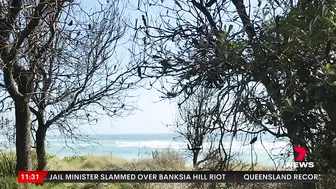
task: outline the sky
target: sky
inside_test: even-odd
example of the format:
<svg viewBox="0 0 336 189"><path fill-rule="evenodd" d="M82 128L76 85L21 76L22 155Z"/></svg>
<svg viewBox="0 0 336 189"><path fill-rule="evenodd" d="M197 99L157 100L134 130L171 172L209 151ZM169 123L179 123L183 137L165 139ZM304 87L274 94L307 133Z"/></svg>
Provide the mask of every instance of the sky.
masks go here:
<svg viewBox="0 0 336 189"><path fill-rule="evenodd" d="M167 124L172 124L174 120L177 107L173 103L166 100L160 102L159 93L152 90L140 89L134 92L140 93L137 103L137 108L141 109L133 114L123 118L110 119L108 118L100 121L97 126L92 128L88 127L85 129L88 133L93 132L97 134L144 134L167 133L173 133L172 127L167 127Z"/></svg>
<svg viewBox="0 0 336 189"><path fill-rule="evenodd" d="M120 118L114 118L112 119L108 117L99 121L96 126L84 126L83 129L86 133L105 134L145 134L168 133L173 133L173 127L167 127L167 123L169 125L173 124L176 117L177 107L176 103L173 103L167 100L162 101L160 97L160 93L154 90L148 90L143 88L139 88L139 89L130 93L131 95L134 94L138 95L137 102L136 102L138 110L134 113L126 117ZM123 63L128 63L130 55L127 51L128 44L123 44L123 46L118 47L116 51L116 56L118 57L123 56ZM134 22L135 18L141 19L141 14L136 11L132 11L126 8L125 11L125 16L129 17L130 21ZM92 0L86 0L82 2L89 7L94 6ZM129 34L134 31L129 30L128 33ZM130 36L125 36L126 40ZM138 1L134 1L135 4ZM126 2L121 0L121 2Z"/></svg>

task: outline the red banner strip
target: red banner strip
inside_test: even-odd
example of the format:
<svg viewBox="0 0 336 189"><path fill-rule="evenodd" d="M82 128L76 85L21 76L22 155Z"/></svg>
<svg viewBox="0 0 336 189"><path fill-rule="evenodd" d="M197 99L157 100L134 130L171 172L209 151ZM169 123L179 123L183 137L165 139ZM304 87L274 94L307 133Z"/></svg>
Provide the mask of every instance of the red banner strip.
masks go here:
<svg viewBox="0 0 336 189"><path fill-rule="evenodd" d="M44 180L48 173L48 171L18 171L18 183L43 183Z"/></svg>

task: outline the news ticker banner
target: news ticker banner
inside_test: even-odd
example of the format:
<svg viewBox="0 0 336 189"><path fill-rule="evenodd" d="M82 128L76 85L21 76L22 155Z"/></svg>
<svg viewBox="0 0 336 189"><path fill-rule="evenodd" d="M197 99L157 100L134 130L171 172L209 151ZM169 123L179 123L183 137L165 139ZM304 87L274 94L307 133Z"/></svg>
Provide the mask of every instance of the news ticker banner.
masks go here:
<svg viewBox="0 0 336 189"><path fill-rule="evenodd" d="M303 183L316 182L319 180L320 174L316 172L281 171L232 171L228 172L212 171L18 171L18 182L21 183L100 183L98 182L107 183L138 183L142 182L153 183L172 183L195 182L214 182L218 183L235 182L268 182L283 183L294 182Z"/></svg>

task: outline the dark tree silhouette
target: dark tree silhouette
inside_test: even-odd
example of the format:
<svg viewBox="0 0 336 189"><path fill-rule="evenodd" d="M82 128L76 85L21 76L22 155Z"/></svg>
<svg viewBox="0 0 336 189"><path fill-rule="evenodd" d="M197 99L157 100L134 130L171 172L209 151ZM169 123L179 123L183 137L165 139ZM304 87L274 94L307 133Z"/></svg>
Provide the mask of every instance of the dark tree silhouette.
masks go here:
<svg viewBox="0 0 336 189"><path fill-rule="evenodd" d="M174 98L186 94L192 95L200 87L217 89L219 93L219 99L227 103L221 125L232 125L231 133L234 137L238 131L257 134L267 132L279 138L286 137L290 139L292 146L305 146L308 150L308 160L315 161L318 169L328 170L330 165L334 165L336 151L334 138L336 125L335 118L335 69L331 63L335 62L335 58L331 52L335 48L328 43L335 40L331 31L335 28L333 17L334 2L314 1L299 1L298 5L290 1L259 3L252 5L244 4L244 0L217 1L210 6L206 6L205 1L175 1L175 3L146 1L136 7L144 16L146 23L134 26L137 30L134 37L138 39L136 45L141 47L133 53L142 72L142 78L149 78L152 86L154 82L160 81L163 86L160 90L166 94L166 98ZM151 9L161 8L160 14L156 17L151 14Z"/></svg>
<svg viewBox="0 0 336 189"><path fill-rule="evenodd" d="M101 4L92 11L85 10L81 5L71 1L24 1L14 0L9 4L2 4L2 11L9 10L5 20L0 22L1 32L1 68L3 72L4 82L1 86L10 94L15 106L17 166L17 170L31 170L31 146L35 147L38 160L38 170L46 169L45 143L47 130L53 125L67 138L74 137L80 125L96 123L100 116L106 115L113 117L127 115L133 108L128 100L128 91L134 88L137 81L131 78L133 68L122 64L113 57L119 41L125 33L125 22L118 2ZM32 129L36 145L31 145L30 139ZM11 105L7 104L7 108Z"/></svg>
<svg viewBox="0 0 336 189"><path fill-rule="evenodd" d="M120 4L116 1L112 4L103 4L96 10L91 13L89 12L80 11L79 7L71 7L68 12L77 10L79 14L76 17L66 18L59 26L60 33L55 37L57 40L51 50L52 51L44 61L43 67L41 71L40 79L35 81L37 86L35 89L36 95L32 96L33 104L29 107L36 118L37 123L35 128L36 136L36 149L38 160L38 169L44 169L46 164L45 147L45 138L47 130L53 125L62 133L65 138L71 138L79 140L83 140L84 135L76 136L77 130L81 131L80 125L89 124L96 124L99 118L104 116L113 117L123 116L131 113L134 108L131 104L131 97L127 93L136 86L136 80L131 80L133 68L125 66L114 59L115 51L119 41L122 40L126 28L122 13L119 9Z"/></svg>
<svg viewBox="0 0 336 189"><path fill-rule="evenodd" d="M187 148L192 154L192 161L194 169L198 169L201 163L205 162L207 159L205 158L201 160L199 156L202 154L206 154L208 150L211 151L214 149L210 148L211 149L204 148L204 143L211 142L208 135L212 134L213 129L213 118L211 110L214 104L211 92L204 90L200 90L191 97L190 97L188 101L181 105L179 109L179 114L177 120L175 124L176 132L183 137L184 140L187 140L188 144Z"/></svg>
<svg viewBox="0 0 336 189"><path fill-rule="evenodd" d="M37 29L40 23L42 23L44 19L51 19L57 17L57 13L64 6L70 3L66 1L32 1L12 0L14 1L1 2L0 10L1 14L0 25L0 44L1 68L3 75L4 86L14 102L15 112L16 141L17 167L18 170L27 170L31 169L31 148L30 135L31 125L29 103L35 88L34 81L39 63L30 59L26 59L25 52L29 51L39 51L41 55L44 53L46 48L38 49L31 49L27 44L28 38L32 39L41 34ZM40 43L41 47L48 47L53 38L51 34L49 41L35 42Z"/></svg>

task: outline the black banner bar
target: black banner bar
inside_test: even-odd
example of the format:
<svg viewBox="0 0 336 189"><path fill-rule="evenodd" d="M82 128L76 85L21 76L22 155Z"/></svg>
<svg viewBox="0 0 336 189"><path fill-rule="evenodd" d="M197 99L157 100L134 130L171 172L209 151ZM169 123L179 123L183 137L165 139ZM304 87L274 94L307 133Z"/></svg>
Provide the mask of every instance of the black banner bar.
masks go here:
<svg viewBox="0 0 336 189"><path fill-rule="evenodd" d="M73 182L82 183L137 183L141 182L154 183L171 183L194 182L201 182L206 183L214 182L218 183L235 182L264 182L283 183L296 182L301 183L316 182L319 180L320 174L316 172L281 171L232 171L228 172L212 171L49 171L43 182L50 183L75 183Z"/></svg>

